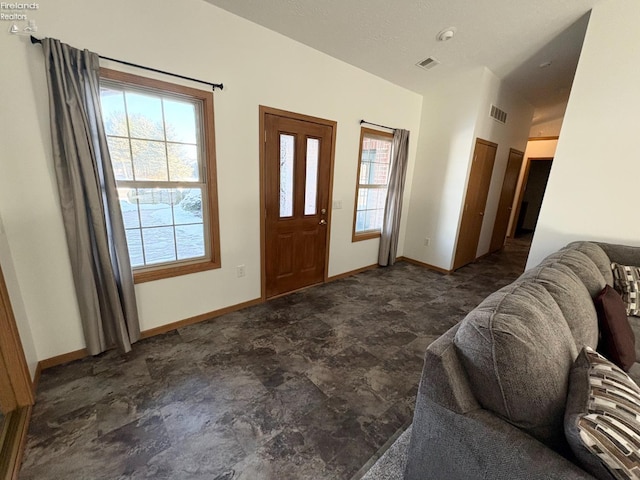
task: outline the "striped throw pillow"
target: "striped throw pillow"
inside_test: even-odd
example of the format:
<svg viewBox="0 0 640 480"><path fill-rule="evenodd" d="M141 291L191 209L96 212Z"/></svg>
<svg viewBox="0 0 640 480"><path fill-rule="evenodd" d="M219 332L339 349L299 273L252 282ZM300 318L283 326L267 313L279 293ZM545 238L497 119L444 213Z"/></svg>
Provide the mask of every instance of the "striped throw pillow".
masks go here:
<svg viewBox="0 0 640 480"><path fill-rule="evenodd" d="M565 434L569 445L584 468L599 479L640 480L640 389L626 373L589 347L584 347L571 370L568 399L565 415Z"/></svg>
<svg viewBox="0 0 640 480"><path fill-rule="evenodd" d="M621 265L614 262L611 266L614 280L614 287L622 297L626 305L627 315L636 316L640 316L640 267Z"/></svg>

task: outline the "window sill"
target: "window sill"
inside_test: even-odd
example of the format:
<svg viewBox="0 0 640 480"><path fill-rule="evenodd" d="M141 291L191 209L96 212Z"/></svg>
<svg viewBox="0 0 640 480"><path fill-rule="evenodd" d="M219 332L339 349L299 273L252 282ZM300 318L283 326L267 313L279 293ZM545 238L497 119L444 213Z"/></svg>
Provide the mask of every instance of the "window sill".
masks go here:
<svg viewBox="0 0 640 480"><path fill-rule="evenodd" d="M352 238L352 242L355 242L379 238L381 235L380 231L376 231L372 232L353 233Z"/></svg>
<svg viewBox="0 0 640 480"><path fill-rule="evenodd" d="M133 275L135 284L143 283L163 279L210 270L216 269L221 267L221 263L217 261L208 260L200 262L161 268L154 270L149 270L137 272L134 271Z"/></svg>

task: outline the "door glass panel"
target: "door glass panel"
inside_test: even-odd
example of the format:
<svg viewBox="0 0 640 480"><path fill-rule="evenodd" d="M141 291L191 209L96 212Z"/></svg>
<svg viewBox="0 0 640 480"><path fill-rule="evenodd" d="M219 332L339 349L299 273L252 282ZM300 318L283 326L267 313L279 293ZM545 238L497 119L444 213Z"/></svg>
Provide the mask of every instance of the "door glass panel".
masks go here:
<svg viewBox="0 0 640 480"><path fill-rule="evenodd" d="M294 189L293 185L294 173L294 161L295 139L294 135L280 134L280 217L291 217L293 214L293 199Z"/></svg>
<svg viewBox="0 0 640 480"><path fill-rule="evenodd" d="M307 138L306 171L305 200L305 215L316 215L317 191L319 148L319 139L311 138Z"/></svg>

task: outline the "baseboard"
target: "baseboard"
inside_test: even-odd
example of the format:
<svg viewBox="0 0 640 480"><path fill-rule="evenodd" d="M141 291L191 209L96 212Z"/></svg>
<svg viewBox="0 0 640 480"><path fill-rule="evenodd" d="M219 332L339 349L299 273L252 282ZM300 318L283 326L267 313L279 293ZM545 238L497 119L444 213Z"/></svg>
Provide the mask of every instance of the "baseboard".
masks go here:
<svg viewBox="0 0 640 480"><path fill-rule="evenodd" d="M252 300L195 316L165 325L147 330L141 332L141 339L144 339L166 333L179 328L198 323L262 303L266 301L261 298L257 298ZM84 358L89 355L85 348L52 357L39 361L36 370L33 386L35 392L39 379L41 371L66 363ZM355 275L362 272L374 269L379 267L377 263L354 270L330 277L326 278L325 282L330 282ZM400 257L407 261L416 262L402 257ZM424 263L420 265L430 267ZM431 267L430 268L437 269L437 267Z"/></svg>
<svg viewBox="0 0 640 480"><path fill-rule="evenodd" d="M326 278L326 282L330 282L338 280L352 276L357 274L374 269L379 268L379 264L374 264L367 266L330 277Z"/></svg>
<svg viewBox="0 0 640 480"><path fill-rule="evenodd" d="M141 339L143 339L166 333L179 328L198 323L246 308L259 304L264 301L260 298L241 303L210 312L198 315L182 320L151 329L147 330L141 332Z"/></svg>
<svg viewBox="0 0 640 480"><path fill-rule="evenodd" d="M453 273L453 270L448 270L416 260L408 257L401 256L397 258L397 261L405 261L412 264L426 268L445 274L449 274Z"/></svg>
<svg viewBox="0 0 640 480"><path fill-rule="evenodd" d="M35 399L37 391L37 385L38 385L42 370L41 362L37 362L36 368L32 382L32 388L34 399Z"/></svg>
<svg viewBox="0 0 640 480"><path fill-rule="evenodd" d="M166 333L175 329L194 324L245 308L262 303L262 299L258 298L253 300L234 305L185 319L165 325L147 330L141 332L141 339L143 339ZM35 392L41 371L66 363L87 357L89 354L86 348L85 348L52 357L39 361L36 370L35 377L33 383Z"/></svg>
<svg viewBox="0 0 640 480"><path fill-rule="evenodd" d="M38 364L37 370L42 371L62 364L81 359L88 356L88 352L86 348L78 350L59 355L46 359L39 361Z"/></svg>

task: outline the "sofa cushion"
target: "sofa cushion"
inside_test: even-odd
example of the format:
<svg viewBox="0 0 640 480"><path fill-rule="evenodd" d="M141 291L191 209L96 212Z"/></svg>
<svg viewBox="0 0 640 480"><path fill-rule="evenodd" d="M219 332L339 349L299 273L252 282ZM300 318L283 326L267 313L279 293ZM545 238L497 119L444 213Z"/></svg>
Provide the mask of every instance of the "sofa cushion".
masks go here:
<svg viewBox="0 0 640 480"><path fill-rule="evenodd" d="M604 356L626 372L632 367L636 360L635 349L635 337L628 320L624 302L618 293L607 284L600 295L594 299L595 308L597 312L600 331L600 339L597 350Z"/></svg>
<svg viewBox="0 0 640 480"><path fill-rule="evenodd" d="M560 263L570 268L581 280L587 289L592 299L599 294L607 283L604 277L594 262L586 255L578 250L570 249L565 249L554 253L544 259L542 264Z"/></svg>
<svg viewBox="0 0 640 480"><path fill-rule="evenodd" d="M614 283L615 288L621 296L626 306L627 315L640 316L640 267L623 265L613 262L611 265L613 271Z"/></svg>
<svg viewBox="0 0 640 480"><path fill-rule="evenodd" d="M598 320L592 299L583 283L573 271L564 264L545 262L538 267L524 273L517 281L532 281L541 285L548 291L560 308L573 336L578 351L586 344L596 349L599 337Z"/></svg>
<svg viewBox="0 0 640 480"><path fill-rule="evenodd" d="M488 297L462 321L453 339L475 395L482 406L522 429L551 447L560 449L564 445L563 418L570 368L578 352L572 335L560 309L549 292L542 285L531 282L517 282L501 289Z"/></svg>
<svg viewBox="0 0 640 480"><path fill-rule="evenodd" d="M565 432L567 440L576 457L585 469L600 479L640 479L640 388L622 370L588 347L584 347L571 370L569 391L565 416Z"/></svg>
<svg viewBox="0 0 640 480"><path fill-rule="evenodd" d="M573 242L567 245L564 249L573 249L581 252L588 256L594 263L603 276L608 285L613 286L613 278L610 266L611 265L611 261L605 251L596 243L585 241L576 241L578 242Z"/></svg>

